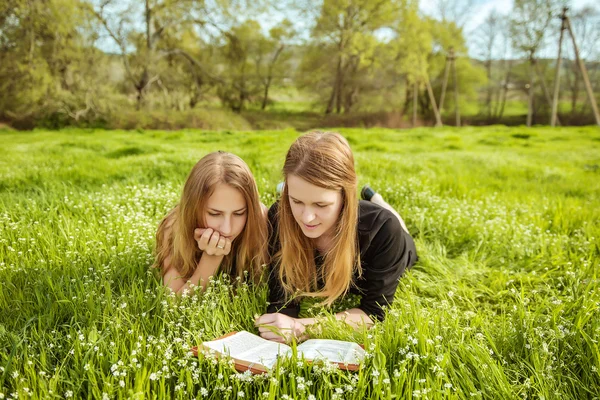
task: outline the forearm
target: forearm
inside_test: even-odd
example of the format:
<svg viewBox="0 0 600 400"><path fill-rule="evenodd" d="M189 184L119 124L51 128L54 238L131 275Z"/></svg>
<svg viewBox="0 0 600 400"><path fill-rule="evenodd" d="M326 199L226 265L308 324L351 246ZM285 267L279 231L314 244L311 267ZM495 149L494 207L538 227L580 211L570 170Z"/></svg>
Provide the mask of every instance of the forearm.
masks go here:
<svg viewBox="0 0 600 400"><path fill-rule="evenodd" d="M295 318L279 313L268 313L256 318L255 325L259 327L260 334L264 339L271 340L282 343L290 340L294 338L301 341L309 338L306 332L308 326L312 325L320 321L316 318ZM353 308L336 314L336 319L343 321L351 326L355 329L362 327L370 327L374 323L365 312L359 309Z"/></svg>
<svg viewBox="0 0 600 400"><path fill-rule="evenodd" d="M366 326L367 328L372 326L374 323L372 319L362 310L357 308L352 308L339 313L335 314L336 319L344 322L356 329ZM319 321L315 318L295 318L295 322L303 326L298 328L304 332L304 327L309 326Z"/></svg>
<svg viewBox="0 0 600 400"><path fill-rule="evenodd" d="M370 328L374 323L372 319L362 310L358 308L353 308L336 314L336 319L341 320L352 326L355 330L364 326Z"/></svg>

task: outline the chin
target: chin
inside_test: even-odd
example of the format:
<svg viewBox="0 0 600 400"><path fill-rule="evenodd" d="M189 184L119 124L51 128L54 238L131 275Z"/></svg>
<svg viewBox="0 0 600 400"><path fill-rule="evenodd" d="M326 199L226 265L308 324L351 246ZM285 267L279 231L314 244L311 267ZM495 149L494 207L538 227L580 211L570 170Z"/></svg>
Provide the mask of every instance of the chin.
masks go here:
<svg viewBox="0 0 600 400"><path fill-rule="evenodd" d="M307 231L303 229L302 230L303 234L307 237L313 239L315 239L321 236L322 234L321 230L315 231Z"/></svg>

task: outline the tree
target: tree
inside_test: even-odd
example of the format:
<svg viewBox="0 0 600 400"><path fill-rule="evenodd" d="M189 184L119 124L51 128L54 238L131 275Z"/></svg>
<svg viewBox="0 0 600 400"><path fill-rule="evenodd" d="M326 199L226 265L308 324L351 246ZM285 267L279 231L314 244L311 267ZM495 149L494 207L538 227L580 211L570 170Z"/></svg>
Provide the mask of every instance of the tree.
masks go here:
<svg viewBox="0 0 600 400"><path fill-rule="evenodd" d="M534 83L536 71L536 54L542 43L546 32L551 24L554 16L558 15L557 11L558 9L556 0L515 0L509 27L514 47L527 57L530 65L529 70L529 82L527 87L529 100L528 105L527 125L531 126L533 117L534 101Z"/></svg>
<svg viewBox="0 0 600 400"><path fill-rule="evenodd" d="M475 1L473 0L436 0L434 3L434 11L442 22L454 22L458 28L464 28L465 24L470 20Z"/></svg>
<svg viewBox="0 0 600 400"><path fill-rule="evenodd" d="M94 64L89 65L89 61L98 58L99 52L90 45L94 39L87 36L84 16L77 0L55 0L47 2L15 0L0 4L0 57L3 61L0 66L0 117L12 120L32 119L41 116L49 116L59 112L77 119L93 108L93 97L87 84L94 80L97 71Z"/></svg>
<svg viewBox="0 0 600 400"><path fill-rule="evenodd" d="M401 4L400 17L398 20L396 28L397 39L394 44L398 55L399 65L399 69L407 76L407 86L414 86L413 97L413 115L415 115L418 87L424 87L428 95L429 103L433 111L437 126L441 126L441 119L431 85L429 71L429 57L433 49L433 45L432 20L419 18L418 1L413 1L409 0Z"/></svg>
<svg viewBox="0 0 600 400"><path fill-rule="evenodd" d="M217 91L218 95L222 102L234 111L239 112L244 108L245 103L260 92L260 86L252 60L252 55L257 53L261 42L263 38L260 25L257 21L249 20L225 33L225 43L219 48L223 58L222 64L223 70Z"/></svg>
<svg viewBox="0 0 600 400"><path fill-rule="evenodd" d="M192 106L212 88L217 88L217 94L225 105L239 111L248 98L256 94L247 91L245 77L251 70L243 68L244 74L236 76L243 79L240 83L232 74L232 70L240 66L240 59L249 48L238 54L242 41L253 48L258 47L257 43L249 43L242 31L247 28L254 35L251 26L256 22L250 18L254 12L262 10L263 1L243 2L232 0L201 1L195 0L184 0L185 8L180 10L180 1L176 8L167 8L169 15L175 15L170 19L179 21L179 29L172 31L164 31L157 48L162 57L167 57L170 66L177 65L187 78L178 80L180 86L186 81L191 91L189 101ZM175 62L175 56L186 62L187 69ZM244 18L247 24L237 22ZM239 104L240 94L243 101ZM168 81L175 81L170 76ZM238 93L233 94L232 89Z"/></svg>
<svg viewBox="0 0 600 400"><path fill-rule="evenodd" d="M477 28L478 34L479 55L484 59L487 77L486 102L485 102L488 121L492 119L492 99L496 90L496 85L493 78L492 71L492 67L495 54L495 50L501 34L502 24L501 16L494 10L488 14L488 15L482 24Z"/></svg>
<svg viewBox="0 0 600 400"><path fill-rule="evenodd" d="M290 21L285 18L281 23L271 29L268 38L264 37L260 42L256 58L256 68L264 89L261 109L265 110L268 101L269 91L275 79L281 80L286 74L288 63L291 55L285 50L296 34Z"/></svg>
<svg viewBox="0 0 600 400"><path fill-rule="evenodd" d="M361 67L372 62L367 59L376 43L372 36L375 31L392 23L396 11L393 3L388 0L324 0L311 35L312 41L312 50L307 53L308 57L315 56L315 50L323 51L333 64L333 68L323 70L329 81L329 94L325 113L348 111L356 101L358 90L356 85L349 85L360 71ZM314 60L305 60L304 64L314 64Z"/></svg>
<svg viewBox="0 0 600 400"><path fill-rule="evenodd" d="M243 110L247 102L256 101L261 93L261 108L265 110L267 103L269 90L275 80L281 80L286 73L285 66L290 57L285 51L286 46L294 34L290 22L285 20L271 29L268 36L263 34L261 25L256 20L246 20L245 22L233 27L224 34L224 43L219 46L221 73L219 80L217 93L223 103L236 112Z"/></svg>
<svg viewBox="0 0 600 400"><path fill-rule="evenodd" d="M191 24L180 27L177 31L173 30L164 33L162 38L157 47L157 51L166 55L161 61L160 69L169 73L163 73L157 81L157 86L162 89L162 93L168 107L179 110L183 110L196 107L199 102L207 99L217 82L210 77L216 74L217 65L214 61L216 51L212 43L207 42Z"/></svg>
<svg viewBox="0 0 600 400"><path fill-rule="evenodd" d="M155 49L158 41L165 30L176 24L167 11L171 7L184 3L171 0L144 0L142 8L136 1L122 2L115 0L102 0L98 3L93 2L87 3L89 12L95 16L103 28L118 47L120 52L127 79L136 91L137 108L140 108L145 95L153 83L159 79L159 73L155 68L158 58ZM140 30L137 23L140 19L143 20L143 29Z"/></svg>

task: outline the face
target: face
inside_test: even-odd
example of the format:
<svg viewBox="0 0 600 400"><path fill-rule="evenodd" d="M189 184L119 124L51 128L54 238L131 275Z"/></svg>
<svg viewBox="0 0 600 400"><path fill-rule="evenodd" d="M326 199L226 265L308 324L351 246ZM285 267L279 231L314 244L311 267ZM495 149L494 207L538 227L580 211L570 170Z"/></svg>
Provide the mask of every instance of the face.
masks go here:
<svg viewBox="0 0 600 400"><path fill-rule="evenodd" d="M294 218L306 236L313 239L319 238L324 234L328 235L332 234L339 217L342 206L342 195L340 191L327 189L314 185L299 177L294 175L289 175L287 179L287 187L290 205Z"/></svg>
<svg viewBox="0 0 600 400"><path fill-rule="evenodd" d="M218 184L206 204L205 216L206 228L210 228L216 231L221 235L226 237L233 241L243 230L246 223L248 211L245 199L240 191L226 184Z"/></svg>

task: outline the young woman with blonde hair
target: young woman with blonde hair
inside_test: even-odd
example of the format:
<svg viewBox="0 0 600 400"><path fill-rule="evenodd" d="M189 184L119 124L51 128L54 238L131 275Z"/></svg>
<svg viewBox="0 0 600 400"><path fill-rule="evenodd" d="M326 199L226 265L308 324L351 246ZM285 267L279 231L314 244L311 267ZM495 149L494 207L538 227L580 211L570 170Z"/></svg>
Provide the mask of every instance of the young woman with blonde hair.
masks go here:
<svg viewBox="0 0 600 400"><path fill-rule="evenodd" d="M302 297L319 297L325 306L349 293L360 294L360 306L335 315L353 326L369 325L384 318L384 306L392 303L399 279L407 268L411 267L417 258L414 242L397 217L389 209L368 201L359 201L357 197L357 180L352 152L347 142L340 134L331 132L311 132L298 138L289 149L283 169L285 182L280 200L270 208L268 215L271 227L269 250L271 258L269 282L270 292L268 313L257 318L256 323L263 338L282 342L294 337L302 337L307 326L315 322L313 318L298 318L298 299Z"/></svg>
<svg viewBox="0 0 600 400"><path fill-rule="evenodd" d="M243 160L233 154L219 151L211 153L202 158L192 169L185 183L179 204L163 219L159 226L156 236L156 260L153 266L161 270L164 284L177 293L181 293L192 285L204 290L210 278L221 270L233 277L255 280L260 277L262 266L266 261L267 228L264 213L264 207L260 201L257 186L251 171Z"/></svg>

